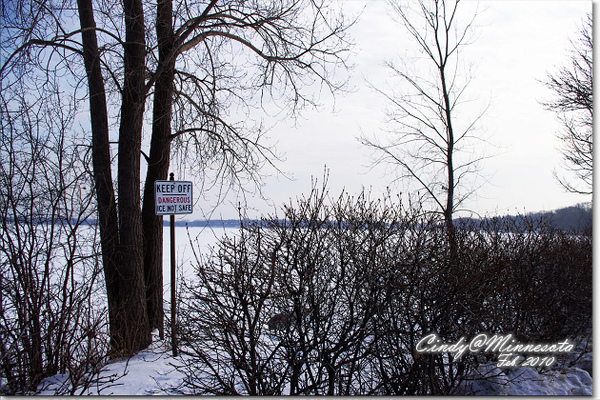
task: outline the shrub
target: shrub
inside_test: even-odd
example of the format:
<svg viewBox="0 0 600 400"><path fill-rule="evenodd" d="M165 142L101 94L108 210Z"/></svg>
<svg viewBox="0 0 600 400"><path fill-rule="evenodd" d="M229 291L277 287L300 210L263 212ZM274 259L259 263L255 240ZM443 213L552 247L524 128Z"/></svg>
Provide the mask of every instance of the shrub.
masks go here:
<svg viewBox="0 0 600 400"><path fill-rule="evenodd" d="M89 167L91 154L69 131L72 114L61 102L49 104L43 99L31 99L34 104L17 96L14 100L15 110L7 109L8 103L2 103L0 130L0 394L29 394L38 392L38 384L45 378L59 373L70 377L64 386L58 389L56 394L73 394L91 383L92 373L97 372L104 357L105 343L103 333L106 322L104 309L96 303L93 294L103 289L99 277L101 270L96 227L87 223L95 214L93 183Z"/></svg>
<svg viewBox="0 0 600 400"><path fill-rule="evenodd" d="M584 237L572 237L526 222L518 230L492 222L478 229L461 228L456 234L457 260L451 260L447 236L442 219L415 206L406 207L388 196L381 200L372 200L364 192L355 198L343 194L335 201L329 201L324 189L299 200L296 206L283 206L283 219L273 215L258 222L243 221L239 234L225 237L207 258L196 253L197 281L188 282L181 307L181 352L187 355L185 385L197 394L306 395L392 395L451 394L484 356L467 354L457 361L451 354L419 354L414 345L429 332L435 332L448 344L484 331L491 333L512 333L529 341L550 341L565 335L576 335L591 319L591 241Z"/></svg>

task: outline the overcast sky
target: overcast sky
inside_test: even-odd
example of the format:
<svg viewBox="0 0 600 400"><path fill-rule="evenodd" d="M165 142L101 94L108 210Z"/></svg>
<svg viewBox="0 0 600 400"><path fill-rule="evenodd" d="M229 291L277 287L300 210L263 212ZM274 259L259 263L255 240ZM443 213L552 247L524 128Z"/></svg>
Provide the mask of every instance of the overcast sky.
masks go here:
<svg viewBox="0 0 600 400"><path fill-rule="evenodd" d="M470 87L471 109L464 112L477 112L490 104L476 131L492 144L486 153L492 157L481 164L482 187L465 203L465 207L481 215L499 215L555 209L591 200L590 196L582 196L566 193L553 176L553 171L560 172L561 155L555 134L561 127L554 113L545 110L540 102L550 100L553 94L540 81L569 62L571 45L569 40L576 40L586 14L592 10L592 2L571 0L549 1L484 0L479 3L480 13L477 20L477 40L463 51L462 57L473 66L473 79ZM312 178L322 182L325 165L329 171L329 192L334 199L344 190L352 195L360 192L363 187L370 189L373 197L379 196L394 178L384 166L371 168L372 153L355 139L362 133L376 137L384 126L386 100L367 85L368 80L378 86L395 83L383 62L412 55L410 38L399 24L389 17L392 13L386 0L347 0L340 2L348 14L355 14L364 8L360 21L349 31L356 46L349 61L355 65L350 82L351 92L337 95L334 104L329 96L323 95L321 99L322 106L318 111L307 110L295 124L282 122L270 131L269 135L278 152L284 154L284 160L277 166L294 179L274 175L266 179L263 194L272 201L266 202L258 198L248 198L248 216L253 218L273 211L283 203L310 192ZM237 199L231 195L211 218L237 218ZM391 191L406 193L416 189L406 181L391 186ZM212 203L200 199L195 209L209 211ZM192 216L179 216L185 219L202 218L196 211ZM476 3L467 0L467 15Z"/></svg>

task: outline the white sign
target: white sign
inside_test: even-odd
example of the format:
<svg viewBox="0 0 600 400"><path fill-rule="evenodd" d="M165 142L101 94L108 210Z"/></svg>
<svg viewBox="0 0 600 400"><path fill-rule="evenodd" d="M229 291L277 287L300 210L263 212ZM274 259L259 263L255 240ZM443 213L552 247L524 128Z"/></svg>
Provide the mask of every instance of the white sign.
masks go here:
<svg viewBox="0 0 600 400"><path fill-rule="evenodd" d="M156 215L184 214L188 214L193 212L192 208L193 202L192 190L193 186L191 181L176 181L166 180L164 181L155 181L155 207Z"/></svg>

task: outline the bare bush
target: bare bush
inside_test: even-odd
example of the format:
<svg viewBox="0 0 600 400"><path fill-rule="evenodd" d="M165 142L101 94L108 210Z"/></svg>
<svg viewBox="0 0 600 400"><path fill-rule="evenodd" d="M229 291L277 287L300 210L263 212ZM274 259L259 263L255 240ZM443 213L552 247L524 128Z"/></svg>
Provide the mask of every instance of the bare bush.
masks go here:
<svg viewBox="0 0 600 400"><path fill-rule="evenodd" d="M407 207L390 196L374 201L364 193L356 197L344 195L331 202L323 187L293 205L283 206L283 219L273 215L258 222L243 221L239 234L224 238L206 258L196 255L198 282L189 282L182 300L182 352L187 354L186 385L196 394L417 395L452 394L478 365L496 355L464 354L460 359L449 353L421 354L414 349L418 341L433 331L447 344L482 332L502 334L512 333L522 340L547 342L581 333L591 320L590 306L591 242L589 238L568 236L524 218L513 226L493 220L476 227L463 227L456 232L457 253L452 256L443 218L423 212L417 204Z"/></svg>
<svg viewBox="0 0 600 400"><path fill-rule="evenodd" d="M88 220L94 216L93 188L88 170L89 155L88 148L76 146L66 132L72 121L72 110L61 101L57 92L33 102L10 91L14 97L3 96L0 153L1 166L0 177L1 194L0 199L0 332L0 391L7 394L35 393L42 379L57 374L69 375L68 383L59 388L57 394L74 394L91 383L104 362L106 323L105 307L97 303L94 293L102 288L98 283L98 275L101 271L97 251L97 229Z"/></svg>
<svg viewBox="0 0 600 400"><path fill-rule="evenodd" d="M492 332L511 332L525 341L548 341L580 336L590 329L592 300L592 239L590 234L577 235L554 228L549 219L538 219L522 216L515 219L503 221L491 219L476 227L463 231L461 248L470 253L463 256L476 262L479 281L475 281L482 296L471 296L471 304L478 303L472 310L479 315L481 329Z"/></svg>

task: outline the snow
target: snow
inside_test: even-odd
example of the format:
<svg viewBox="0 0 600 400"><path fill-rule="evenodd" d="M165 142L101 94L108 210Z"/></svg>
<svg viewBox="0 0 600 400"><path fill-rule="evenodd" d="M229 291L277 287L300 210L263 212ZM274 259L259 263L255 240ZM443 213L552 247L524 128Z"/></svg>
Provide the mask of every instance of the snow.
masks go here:
<svg viewBox="0 0 600 400"><path fill-rule="evenodd" d="M479 376L473 376L473 380L466 382L463 386L467 392L480 395L527 395L531 396L546 395L593 395L592 370L593 351L591 338L580 342L573 353L559 356L557 364L541 375L536 369L526 367L511 369L499 368L494 364L481 365L477 372ZM488 379L476 379L479 377L485 377Z"/></svg>
<svg viewBox="0 0 600 400"><path fill-rule="evenodd" d="M587 371L575 367L567 372L553 371L543 375L539 374L536 370L529 368L522 368L513 370L507 369L500 369L494 366L487 365L479 369L479 373L483 376L488 376L488 380L478 380L472 381L465 385L467 392L480 395L592 395L592 379Z"/></svg>
<svg viewBox="0 0 600 400"><path fill-rule="evenodd" d="M98 384L84 390L76 392L77 395L166 395L179 394L177 388L181 383L184 375L175 368L182 365L180 357L173 357L167 340L162 341L158 340L157 332L154 332L154 341L152 345L129 359L123 359L107 364L98 377ZM54 395L66 381L69 377L59 374L45 380L39 385L40 395Z"/></svg>
<svg viewBox="0 0 600 400"><path fill-rule="evenodd" d="M119 360L105 366L98 379L100 383L77 393L81 395L163 395L186 394L182 386L184 374L176 369L182 366L182 356L173 357L167 340L159 341L155 331L155 340L150 347L129 359ZM475 377L462 387L468 391L464 394L496 395L592 395L592 379L589 373L580 367L591 367L592 353L587 353L572 367L565 372L560 370L551 370L542 375L532 368L500 369L491 363L480 367L479 374L488 378L480 381ZM41 395L53 395L68 378L63 375L57 375L43 381L40 386Z"/></svg>

